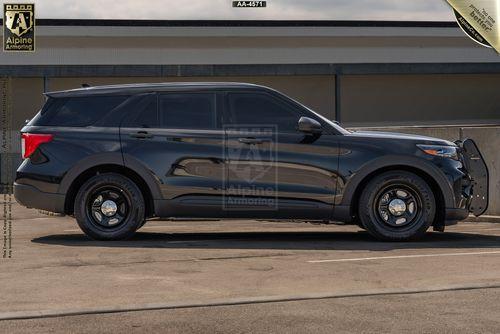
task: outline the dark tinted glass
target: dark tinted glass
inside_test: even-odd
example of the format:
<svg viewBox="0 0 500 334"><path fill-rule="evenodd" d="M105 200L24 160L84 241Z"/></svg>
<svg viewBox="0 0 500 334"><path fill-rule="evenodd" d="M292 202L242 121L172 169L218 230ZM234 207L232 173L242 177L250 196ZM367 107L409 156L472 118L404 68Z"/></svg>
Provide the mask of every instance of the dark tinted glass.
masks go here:
<svg viewBox="0 0 500 334"><path fill-rule="evenodd" d="M52 98L47 102L38 118L35 125L48 126L66 126L70 127L89 126L102 118L115 108L126 100L128 96L86 96L84 97Z"/></svg>
<svg viewBox="0 0 500 334"><path fill-rule="evenodd" d="M130 108L126 108L128 116L124 121L122 125L124 127L133 127L158 128L158 119L157 100L156 95L152 95L138 101L138 102L131 105Z"/></svg>
<svg viewBox="0 0 500 334"><path fill-rule="evenodd" d="M266 94L252 93L229 93L229 103L231 115L231 121L233 124L250 125L276 125L279 131L296 131L297 123L300 117L298 112L292 107L281 101Z"/></svg>
<svg viewBox="0 0 500 334"><path fill-rule="evenodd" d="M217 126L217 118L215 104L215 94L211 93L169 93L160 95L160 127L165 128L204 129L215 129Z"/></svg>

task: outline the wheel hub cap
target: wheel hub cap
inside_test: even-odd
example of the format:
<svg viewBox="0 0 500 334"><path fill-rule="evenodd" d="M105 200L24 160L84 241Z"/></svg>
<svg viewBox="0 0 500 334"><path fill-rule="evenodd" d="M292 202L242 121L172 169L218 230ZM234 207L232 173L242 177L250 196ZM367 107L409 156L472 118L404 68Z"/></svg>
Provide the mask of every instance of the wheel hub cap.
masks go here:
<svg viewBox="0 0 500 334"><path fill-rule="evenodd" d="M101 211L105 216L110 217L114 215L117 211L117 206L115 202L111 200L107 200L103 202L100 208Z"/></svg>
<svg viewBox="0 0 500 334"><path fill-rule="evenodd" d="M407 208L405 203L403 200L399 199L395 199L391 200L388 206L388 208L391 214L395 216L400 216L405 212Z"/></svg>

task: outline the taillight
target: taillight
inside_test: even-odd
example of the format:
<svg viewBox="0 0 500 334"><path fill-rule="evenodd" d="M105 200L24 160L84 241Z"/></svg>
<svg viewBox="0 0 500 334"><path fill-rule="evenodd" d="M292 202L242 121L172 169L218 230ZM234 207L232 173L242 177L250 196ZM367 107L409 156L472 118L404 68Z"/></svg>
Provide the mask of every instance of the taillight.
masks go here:
<svg viewBox="0 0 500 334"><path fill-rule="evenodd" d="M30 157L33 153L41 144L49 142L53 140L53 134L39 134L25 133L21 134L22 157L25 159Z"/></svg>

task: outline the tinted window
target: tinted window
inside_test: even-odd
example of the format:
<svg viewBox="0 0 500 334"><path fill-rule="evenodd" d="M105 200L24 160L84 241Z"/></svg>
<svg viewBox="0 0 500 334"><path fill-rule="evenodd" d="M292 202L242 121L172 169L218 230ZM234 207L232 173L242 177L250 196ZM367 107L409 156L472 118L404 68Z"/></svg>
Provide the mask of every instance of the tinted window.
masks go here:
<svg viewBox="0 0 500 334"><path fill-rule="evenodd" d="M229 104L231 116L231 120L232 124L250 125L254 124L259 125L276 125L279 131L296 131L297 123L300 117L298 111L291 106L266 94L252 93L229 93Z"/></svg>
<svg viewBox="0 0 500 334"><path fill-rule="evenodd" d="M217 126L217 120L215 104L215 94L211 93L169 93L160 95L160 124L162 128L174 128L197 129L215 129Z"/></svg>
<svg viewBox="0 0 500 334"><path fill-rule="evenodd" d="M136 103L131 104L130 107L126 107L124 108L127 112L129 116L125 119L122 125L124 127L133 127L158 128L158 117L157 102L157 98L156 94L152 94L152 95L142 98Z"/></svg>
<svg viewBox="0 0 500 334"><path fill-rule="evenodd" d="M126 100L128 96L87 96L85 97L50 98L47 102L37 120L35 125L48 126L66 126L71 127L84 126L88 126L93 124Z"/></svg>

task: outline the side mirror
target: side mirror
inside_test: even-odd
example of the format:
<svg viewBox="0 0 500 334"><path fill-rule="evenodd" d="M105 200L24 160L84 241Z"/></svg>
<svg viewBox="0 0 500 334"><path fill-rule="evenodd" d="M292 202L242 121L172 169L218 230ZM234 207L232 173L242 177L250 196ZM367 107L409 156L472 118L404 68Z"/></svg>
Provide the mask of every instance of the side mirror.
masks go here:
<svg viewBox="0 0 500 334"><path fill-rule="evenodd" d="M322 132L322 128L321 124L317 121L311 118L305 117L301 117L298 122L298 130L305 133L312 134L319 134Z"/></svg>

